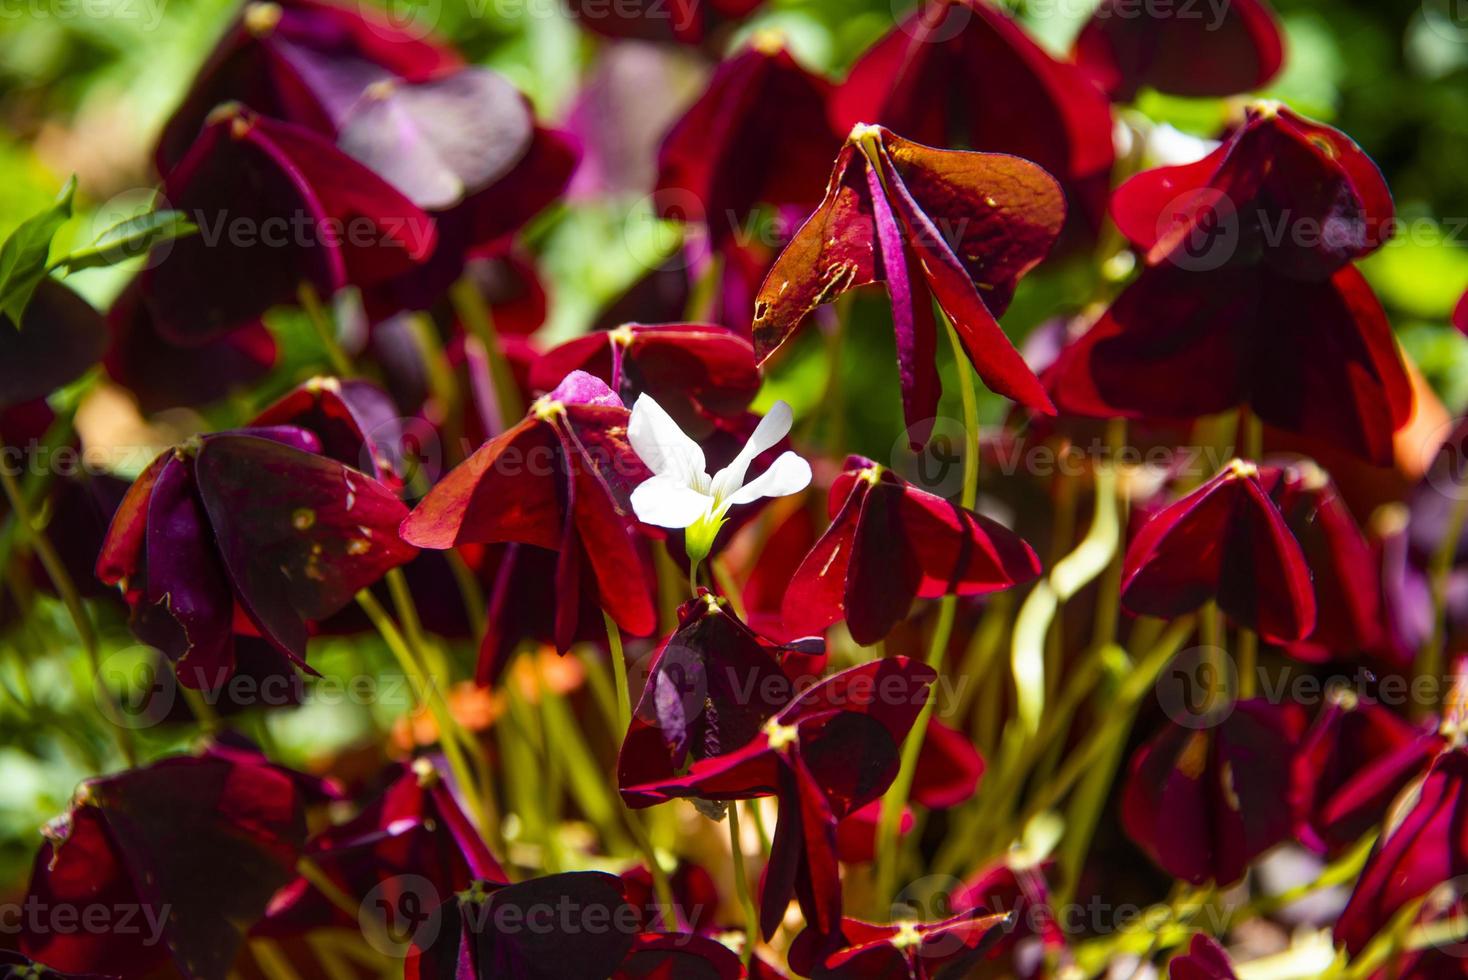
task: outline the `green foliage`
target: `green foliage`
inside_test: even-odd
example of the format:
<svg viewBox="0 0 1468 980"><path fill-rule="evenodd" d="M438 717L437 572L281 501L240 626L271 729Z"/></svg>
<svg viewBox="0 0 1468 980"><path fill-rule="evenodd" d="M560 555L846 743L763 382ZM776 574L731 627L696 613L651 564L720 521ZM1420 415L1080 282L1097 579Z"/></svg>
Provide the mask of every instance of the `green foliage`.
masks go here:
<svg viewBox="0 0 1468 980"><path fill-rule="evenodd" d="M57 198L49 208L23 221L0 246L0 312L20 329L24 312L34 291L46 275L52 241L60 227L71 218L77 179L73 176L66 182Z"/></svg>
<svg viewBox="0 0 1468 980"><path fill-rule="evenodd" d="M58 259L51 268L64 276L83 270L108 267L142 257L153 247L197 232L197 227L187 220L183 213L175 210L158 210L126 219L106 229L88 246L74 250Z"/></svg>

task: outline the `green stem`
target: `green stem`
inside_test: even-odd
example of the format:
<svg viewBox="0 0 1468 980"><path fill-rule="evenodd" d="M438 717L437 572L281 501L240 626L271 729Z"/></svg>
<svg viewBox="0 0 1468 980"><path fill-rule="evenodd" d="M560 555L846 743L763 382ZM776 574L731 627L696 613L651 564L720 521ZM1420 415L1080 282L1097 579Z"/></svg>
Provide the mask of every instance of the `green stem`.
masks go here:
<svg viewBox="0 0 1468 980"><path fill-rule="evenodd" d="M298 287L297 294L299 302L323 347L333 371L340 377L349 377L352 373L351 360L342 348L336 336L334 325L313 285L303 280Z"/></svg>
<svg viewBox="0 0 1468 980"><path fill-rule="evenodd" d="M1124 548L1117 547L1099 585L1092 643L1099 645L1115 642L1120 615L1120 588L1123 572ZM1109 420L1107 428L1108 465L1115 470L1119 468L1119 457L1126 444L1127 423L1124 418ZM1124 481L1118 479L1115 505L1119 527L1119 540L1125 540L1129 508L1129 495Z"/></svg>
<svg viewBox="0 0 1468 980"><path fill-rule="evenodd" d="M1245 405L1239 408L1236 437L1236 454L1249 461L1258 462L1262 454L1262 425L1257 416Z"/></svg>
<svg viewBox="0 0 1468 980"><path fill-rule="evenodd" d="M630 730L631 718L631 701L625 654L620 630L614 619L603 610L603 617L610 649L610 656L615 682L615 690L617 702L617 720L622 738Z"/></svg>
<svg viewBox="0 0 1468 980"><path fill-rule="evenodd" d="M112 697L102 678L98 640L90 617L60 556L43 530L37 525L28 503L14 476L6 466L0 466L0 485L14 515L17 525L38 558L72 619L89 662L94 684L101 685L104 697ZM122 754L129 767L136 766L136 758L129 734L123 726L113 725L112 729Z"/></svg>
<svg viewBox="0 0 1468 980"><path fill-rule="evenodd" d="M506 361L494 326L492 313L475 283L467 278L461 278L450 288L449 295L451 303L465 329L483 346L489 366L490 379L494 387L501 427L506 427L525 413L513 375Z"/></svg>
<svg viewBox="0 0 1468 980"><path fill-rule="evenodd" d="M723 596L728 602L736 617L742 621L746 619L746 611L744 607L738 584L730 572L723 557L718 557L710 560L709 569Z"/></svg>
<svg viewBox="0 0 1468 980"><path fill-rule="evenodd" d="M759 934L759 921L752 899L747 874L737 811L738 801L729 802L727 813L736 894L744 915L747 938L741 954L741 960L748 969Z"/></svg>
<svg viewBox="0 0 1468 980"><path fill-rule="evenodd" d="M963 460L963 482L960 501L962 507L971 510L975 507L977 499L980 453L980 429L976 393L971 365L956 330L947 317L943 316L946 332L954 356L955 372L958 376L964 426L965 450Z"/></svg>
<svg viewBox="0 0 1468 980"><path fill-rule="evenodd" d="M208 700L201 692L180 684L178 688L195 717L200 724L202 731L208 735L212 735L220 731L222 726L221 720Z"/></svg>
<svg viewBox="0 0 1468 980"><path fill-rule="evenodd" d="M1111 566L1121 546L1121 520L1116 467L1107 462L1095 468L1094 517L1084 539L1035 585L1022 606L1015 623L1011 654L1011 667L1014 677L1019 719L1030 735L1038 731L1044 708L1046 681L1045 661L1047 640L1062 605Z"/></svg>
<svg viewBox="0 0 1468 980"><path fill-rule="evenodd" d="M1135 710L1143 697L1192 631L1193 625L1191 617L1185 617L1174 622L1158 643L1126 678L1106 720L1096 734L1069 757L1057 776L1040 789L1012 825L1011 831L1022 830L1033 817L1049 809L1062 799L1079 778L1091 769L1113 742L1126 738L1132 724Z"/></svg>
<svg viewBox="0 0 1468 980"><path fill-rule="evenodd" d="M1430 678L1435 687L1444 674L1447 627L1447 590L1456 554L1468 521L1468 487L1463 487L1458 491L1463 495L1453 504L1445 534L1430 559L1428 574L1431 599L1431 632L1417 659L1416 676ZM1441 691L1433 703L1423 705L1419 711L1422 716L1432 713L1441 704Z"/></svg>
<svg viewBox="0 0 1468 980"><path fill-rule="evenodd" d="M909 798L917 764L937 702L936 694L930 693L904 743L898 774L882 800L876 838L876 885L878 897L884 898L892 894L897 874L900 820ZM961 506L972 510L977 500L979 419L972 371L954 326L944 318L959 380L964 419L963 487L961 493ZM957 595L951 594L941 598L938 617L925 660L928 666L941 673L956 615Z"/></svg>
<svg viewBox="0 0 1468 980"><path fill-rule="evenodd" d="M1238 652L1238 692L1241 699L1251 698L1255 695L1258 669L1258 635L1251 629L1241 626L1238 630L1236 640Z"/></svg>
<svg viewBox="0 0 1468 980"><path fill-rule="evenodd" d="M426 707L435 719L446 758L469 808L471 817L483 836L488 839L490 823L478 790L479 784L467 762L460 741L461 737L466 739L444 700L438 686L416 659L403 634L372 593L365 589L357 593L356 600L383 639L414 687L418 708Z"/></svg>

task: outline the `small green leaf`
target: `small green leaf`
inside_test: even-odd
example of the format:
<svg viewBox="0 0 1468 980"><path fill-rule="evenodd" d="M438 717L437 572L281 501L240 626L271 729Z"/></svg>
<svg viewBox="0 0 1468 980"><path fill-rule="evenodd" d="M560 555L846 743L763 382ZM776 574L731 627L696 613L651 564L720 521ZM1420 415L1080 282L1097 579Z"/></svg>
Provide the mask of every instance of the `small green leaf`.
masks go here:
<svg viewBox="0 0 1468 980"><path fill-rule="evenodd" d="M46 274L51 243L58 230L71 217L77 178L73 176L68 181L50 208L23 221L0 247L0 313L9 318L19 328L23 314L35 289Z"/></svg>
<svg viewBox="0 0 1468 980"><path fill-rule="evenodd" d="M184 212L173 210L160 210L149 212L126 219L103 231L91 245L72 252L57 260L51 267L65 275L88 269L112 266L146 254L153 246L195 233L198 227L188 221Z"/></svg>

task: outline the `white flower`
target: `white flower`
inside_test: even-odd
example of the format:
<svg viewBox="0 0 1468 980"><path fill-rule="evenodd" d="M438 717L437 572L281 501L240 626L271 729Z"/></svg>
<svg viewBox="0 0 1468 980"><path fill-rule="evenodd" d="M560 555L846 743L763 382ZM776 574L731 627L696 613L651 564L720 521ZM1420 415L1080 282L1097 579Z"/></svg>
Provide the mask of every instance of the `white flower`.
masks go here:
<svg viewBox="0 0 1468 980"><path fill-rule="evenodd" d="M761 475L745 483L747 470L753 460L783 439L792 426L792 410L786 402L777 402L760 422L735 460L712 476L707 473L703 451L652 398L642 393L634 403L627 431L632 448L655 475L635 488L630 500L640 522L667 528L687 529L688 551L696 561L705 556L730 507L764 498L784 496L799 492L811 482L809 463L789 450L778 457Z"/></svg>

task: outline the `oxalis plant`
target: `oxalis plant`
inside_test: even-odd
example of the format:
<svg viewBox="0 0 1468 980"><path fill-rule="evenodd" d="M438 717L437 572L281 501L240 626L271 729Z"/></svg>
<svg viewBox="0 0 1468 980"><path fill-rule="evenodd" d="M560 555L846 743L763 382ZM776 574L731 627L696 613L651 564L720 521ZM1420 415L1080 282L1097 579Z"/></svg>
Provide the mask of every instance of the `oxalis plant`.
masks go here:
<svg viewBox="0 0 1468 980"><path fill-rule="evenodd" d="M1468 975L1468 694L1457 669L1468 650L1468 424L1452 420L1468 355L1449 328L1424 369L1393 332L1404 263L1389 251L1410 232L1372 155L1285 84L1286 31L1262 0L1207 5L1087 3L1062 37L1034 4L925 0L915 6L731 0L567 4L481 31L483 10L437 23L330 0L253 0L237 10L159 120L143 205L103 223L94 173L12 222L0 250L0 843L0 976L34 978L908 978L1442 978ZM484 47L497 29L523 32L537 70L492 71ZM1430 3L1418 34L1453 27Z"/></svg>

